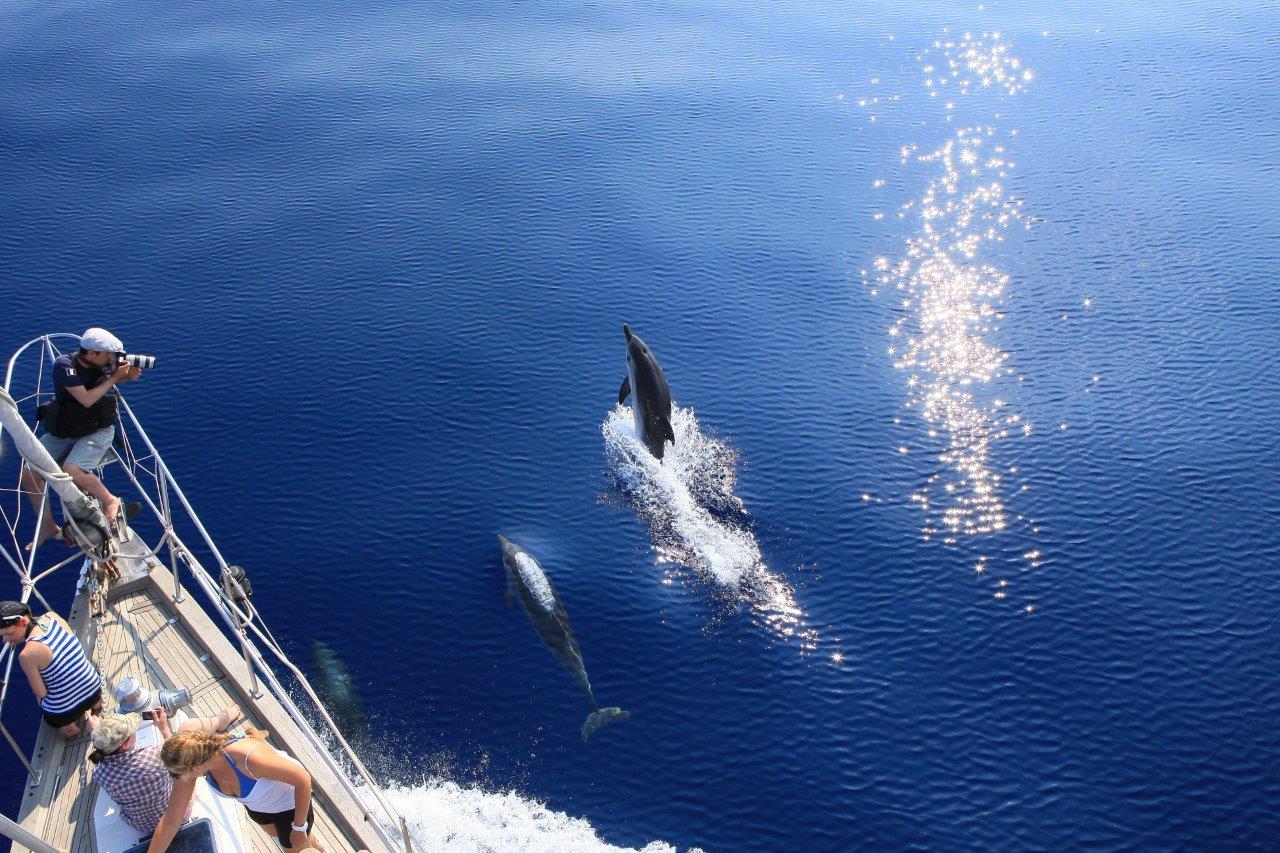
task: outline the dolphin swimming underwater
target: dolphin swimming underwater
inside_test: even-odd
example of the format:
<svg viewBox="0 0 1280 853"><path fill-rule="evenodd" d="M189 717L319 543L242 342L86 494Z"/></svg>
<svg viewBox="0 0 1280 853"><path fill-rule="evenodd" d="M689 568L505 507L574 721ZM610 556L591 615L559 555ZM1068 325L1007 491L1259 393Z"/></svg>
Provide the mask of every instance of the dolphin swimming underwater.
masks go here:
<svg viewBox="0 0 1280 853"><path fill-rule="evenodd" d="M521 547L498 535L502 550L507 579L507 601L509 608L518 596L536 631L558 660L576 679L588 698L592 711L581 728L580 735L584 742L597 730L615 719L627 719L631 714L617 707L600 708L595 700L575 637L562 604L546 573L534 558Z"/></svg>
<svg viewBox="0 0 1280 853"><path fill-rule="evenodd" d="M653 456L662 461L666 442L676 443L671 421L671 398L665 374L646 344L624 323L623 329L627 342L627 359L628 373L619 390L618 397L619 404L625 401L628 395L634 394L634 414L636 434Z"/></svg>
<svg viewBox="0 0 1280 853"><path fill-rule="evenodd" d="M367 720L364 709L347 666L332 648L319 639L313 639L314 670L316 674L315 688L325 707L343 735L354 744L362 743L368 735Z"/></svg>

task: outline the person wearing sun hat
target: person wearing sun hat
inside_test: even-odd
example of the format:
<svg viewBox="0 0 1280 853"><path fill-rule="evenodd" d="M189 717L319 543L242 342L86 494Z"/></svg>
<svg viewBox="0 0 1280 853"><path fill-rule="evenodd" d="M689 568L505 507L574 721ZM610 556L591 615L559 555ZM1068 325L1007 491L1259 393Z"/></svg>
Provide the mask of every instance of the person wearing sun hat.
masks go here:
<svg viewBox="0 0 1280 853"><path fill-rule="evenodd" d="M159 749L155 747L136 747L136 735L139 719L137 714L111 714L100 718L92 737L93 750L88 757L96 766L92 777L116 802L125 823L144 834L153 831L167 805L173 783L159 758Z"/></svg>
<svg viewBox="0 0 1280 853"><path fill-rule="evenodd" d="M89 760L96 765L92 778L117 802L124 822L144 835L155 830L168 805L173 786L173 778L161 760L160 745L138 746L136 733L141 719L138 713L116 713L102 717L94 730ZM212 718L187 719L179 728L184 731L222 732L240 717L240 708L232 704ZM162 706L156 706L149 711L163 742L172 735L166 711Z"/></svg>
<svg viewBox="0 0 1280 853"><path fill-rule="evenodd" d="M98 500L108 521L114 523L121 506L120 500L109 492L93 471L100 466L111 449L118 420L114 386L138 379L142 371L127 363L120 363L117 357L125 352L123 342L107 330L95 327L85 330L76 353L60 355L53 363L54 399L42 409L45 431L39 441L80 489ZM34 507L39 510L44 487L39 476L24 464L21 477L22 487ZM33 546L37 546L59 533L47 503Z"/></svg>

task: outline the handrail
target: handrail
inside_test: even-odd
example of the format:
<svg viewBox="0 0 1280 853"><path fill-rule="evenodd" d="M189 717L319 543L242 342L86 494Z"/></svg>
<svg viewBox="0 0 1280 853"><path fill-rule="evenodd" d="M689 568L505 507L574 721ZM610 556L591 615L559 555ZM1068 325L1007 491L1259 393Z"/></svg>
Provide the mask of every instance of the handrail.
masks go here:
<svg viewBox="0 0 1280 853"><path fill-rule="evenodd" d="M170 548L188 567L193 577L209 599L218 609L229 629L236 634L241 634L239 627L249 628L267 646L298 681L325 722L330 734L341 747L344 754L368 785L378 803L394 821L403 824L403 820L385 798L378 783L372 778L354 750L342 735L307 679L266 632L253 622L255 616L260 623L261 617L254 608L252 614L243 613L228 597L178 535L170 530ZM137 433L156 462L157 475L175 495L216 560L221 572L228 565L166 464L127 402L121 397L120 406L135 426ZM274 674L261 653L252 642L247 640L246 649L259 672L275 697L318 749L322 756L330 756L328 749L321 741ZM370 811L340 766L331 763L330 769L353 800L369 817ZM407 853L412 851L411 840L406 836L402 839ZM131 479L140 486L131 469L126 469Z"/></svg>
<svg viewBox="0 0 1280 853"><path fill-rule="evenodd" d="M158 544L145 555L149 559L168 546L176 585L178 581L178 563L185 563L195 586L201 590L228 629L240 643L250 677L260 679L321 758L342 790L364 815L372 830L391 849L401 846L406 853L414 853L405 818L399 815L341 732L302 671L288 658L251 602L243 610L207 570L174 529L171 496L175 496L221 570L227 569L226 561L131 407L117 389L124 451L118 454L122 470L165 530ZM322 738L277 677L258 643L262 644L301 686L340 752L367 787L360 789L330 751L331 745ZM33 594L44 604L35 584L81 556L77 554L32 578L33 554L23 567L5 551L5 555L21 579L24 603ZM19 356L34 344L43 343L50 357L55 353L53 338L79 338L69 334L49 334L31 340L18 349L8 361L3 388L8 392ZM17 654L7 647L0 652L0 666L5 670L0 684L0 716L8 693L8 677ZM140 459L135 454L124 429L125 418L148 452ZM31 773L36 772L0 721L0 730ZM153 502L149 489L137 475L138 470L155 483L156 498ZM154 473L141 464L147 459L154 459ZM181 600L181 587L176 587L174 600ZM49 497L45 488L43 501Z"/></svg>
<svg viewBox="0 0 1280 853"><path fill-rule="evenodd" d="M51 346L51 339L67 337L79 340L79 336L68 333L53 333L34 338L21 346L8 360L3 388L8 391L11 386L13 371L18 359L24 351L34 344L41 343ZM3 428L0 424L0 438L3 434Z"/></svg>
<svg viewBox="0 0 1280 853"><path fill-rule="evenodd" d="M24 829L19 825L0 813L0 833L35 853L65 853Z"/></svg>

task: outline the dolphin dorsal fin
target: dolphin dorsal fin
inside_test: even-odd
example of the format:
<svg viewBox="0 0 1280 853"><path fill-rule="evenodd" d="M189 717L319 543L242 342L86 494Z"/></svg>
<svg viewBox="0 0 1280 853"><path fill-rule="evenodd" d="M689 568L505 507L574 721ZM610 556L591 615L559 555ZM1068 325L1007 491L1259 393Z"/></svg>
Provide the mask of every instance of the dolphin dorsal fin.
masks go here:
<svg viewBox="0 0 1280 853"><path fill-rule="evenodd" d="M618 396L618 403L620 404L624 402L631 392L629 374L623 381L619 389Z"/></svg>

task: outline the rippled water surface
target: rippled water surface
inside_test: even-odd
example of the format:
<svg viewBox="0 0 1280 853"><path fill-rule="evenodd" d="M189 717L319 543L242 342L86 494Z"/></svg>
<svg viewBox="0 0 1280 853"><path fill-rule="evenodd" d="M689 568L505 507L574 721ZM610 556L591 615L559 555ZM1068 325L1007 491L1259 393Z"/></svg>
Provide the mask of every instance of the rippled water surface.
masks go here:
<svg viewBox="0 0 1280 853"><path fill-rule="evenodd" d="M318 638L351 669L372 733L369 752L425 849L589 849L604 845L708 849L1272 847L1280 833L1278 613L1280 233L1277 229L1280 18L1270 4L1048 4L601 3L282 5L10 4L0 9L0 328L8 350L39 333L105 325L161 365L126 393L228 557L249 567L262 611L305 665ZM520 614L506 610L498 532L536 556L568 610L597 697L632 714L582 744L583 696ZM663 363L676 404L677 445L661 465L646 457L616 390L625 373L625 320ZM24 684L13 686L5 717L27 734L35 723ZM11 813L22 783L10 772L2 785Z"/></svg>

